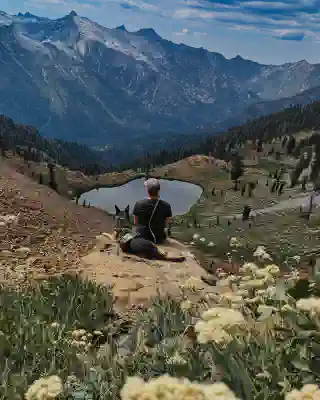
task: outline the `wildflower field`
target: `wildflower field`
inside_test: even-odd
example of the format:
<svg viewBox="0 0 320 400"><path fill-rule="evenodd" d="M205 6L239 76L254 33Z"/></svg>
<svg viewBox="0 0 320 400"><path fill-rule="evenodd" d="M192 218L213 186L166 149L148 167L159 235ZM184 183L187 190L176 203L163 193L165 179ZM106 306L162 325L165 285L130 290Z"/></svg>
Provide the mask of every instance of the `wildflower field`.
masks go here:
<svg viewBox="0 0 320 400"><path fill-rule="evenodd" d="M320 296L316 279L308 281L303 292L295 290L301 283L298 271L292 270L286 277L286 291L278 283L279 267L271 263L261 250L254 255L256 262L242 263L238 275L225 275L218 281L218 286L227 289L216 295L199 296L199 301L195 303L188 300L188 293L194 289L191 283L181 289L181 299L155 298L148 309L137 308L122 315L117 314L112 294L112 288L106 289L70 276L59 277L44 281L36 287L15 291L2 287L0 295L0 375L0 399L84 399L158 400L261 399L320 399Z"/></svg>

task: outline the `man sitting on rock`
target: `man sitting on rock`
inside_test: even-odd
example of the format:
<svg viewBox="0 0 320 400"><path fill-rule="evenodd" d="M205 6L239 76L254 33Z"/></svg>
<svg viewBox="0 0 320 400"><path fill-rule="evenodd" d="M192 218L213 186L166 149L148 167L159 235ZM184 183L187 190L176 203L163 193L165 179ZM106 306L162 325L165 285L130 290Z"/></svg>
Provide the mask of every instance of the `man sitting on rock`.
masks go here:
<svg viewBox="0 0 320 400"><path fill-rule="evenodd" d="M186 257L168 257L168 255L160 251L160 249L156 246L165 242L167 236L165 231L167 227L168 220L172 215L171 206L165 201L160 199L160 183L158 179L150 178L144 183L147 190L148 198L137 202L133 210L134 222L134 237L127 245L127 252L153 259L158 259L174 261L184 261Z"/></svg>
<svg viewBox="0 0 320 400"><path fill-rule="evenodd" d="M144 184L147 190L148 198L137 202L133 210L135 230L140 236L157 244L163 243L166 239L166 235L165 231L167 227L168 220L172 215L171 206L165 201L160 199L160 183L158 179L150 178Z"/></svg>

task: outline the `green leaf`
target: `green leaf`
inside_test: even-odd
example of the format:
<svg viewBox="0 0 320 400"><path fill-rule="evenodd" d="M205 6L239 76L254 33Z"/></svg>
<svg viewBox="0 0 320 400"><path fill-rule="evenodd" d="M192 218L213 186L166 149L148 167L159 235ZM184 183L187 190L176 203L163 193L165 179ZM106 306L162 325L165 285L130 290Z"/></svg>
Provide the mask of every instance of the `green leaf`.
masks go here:
<svg viewBox="0 0 320 400"><path fill-rule="evenodd" d="M291 362L293 366L297 369L301 371L310 372L311 372L308 361L304 360L295 360Z"/></svg>
<svg viewBox="0 0 320 400"><path fill-rule="evenodd" d="M274 309L273 307L264 305L260 305L257 310L259 314L261 314L257 320L258 321L262 321L270 317L271 316Z"/></svg>
<svg viewBox="0 0 320 400"><path fill-rule="evenodd" d="M311 350L314 355L318 357L320 356L320 343L314 342L312 342L311 346Z"/></svg>
<svg viewBox="0 0 320 400"><path fill-rule="evenodd" d="M286 301L288 300L288 296L286 294L287 289L287 285L285 281L283 280L279 280L276 282L275 291L271 298L274 300L282 301Z"/></svg>
<svg viewBox="0 0 320 400"><path fill-rule="evenodd" d="M299 332L296 338L297 340L302 339L306 339L311 337L317 335L318 332L313 330L303 330Z"/></svg>

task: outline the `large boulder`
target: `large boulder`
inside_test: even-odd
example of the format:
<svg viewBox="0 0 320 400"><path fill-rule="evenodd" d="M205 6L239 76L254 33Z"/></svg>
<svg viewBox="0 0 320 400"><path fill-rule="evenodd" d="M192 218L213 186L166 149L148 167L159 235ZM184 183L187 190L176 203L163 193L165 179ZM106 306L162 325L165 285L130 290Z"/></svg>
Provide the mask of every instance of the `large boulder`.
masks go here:
<svg viewBox="0 0 320 400"><path fill-rule="evenodd" d="M190 299L198 299L206 293L213 293L217 290L211 285L203 281L204 271L186 247L180 243L172 240L166 246L160 246L162 250L173 256L185 255L186 261L177 263L166 261L150 260L122 253L117 256L117 244L113 243L105 253L96 249L81 259L82 267L82 276L93 281L98 284L112 287L118 307L125 308L138 304L147 305L151 299L159 294L164 296L169 295L179 298L184 294Z"/></svg>

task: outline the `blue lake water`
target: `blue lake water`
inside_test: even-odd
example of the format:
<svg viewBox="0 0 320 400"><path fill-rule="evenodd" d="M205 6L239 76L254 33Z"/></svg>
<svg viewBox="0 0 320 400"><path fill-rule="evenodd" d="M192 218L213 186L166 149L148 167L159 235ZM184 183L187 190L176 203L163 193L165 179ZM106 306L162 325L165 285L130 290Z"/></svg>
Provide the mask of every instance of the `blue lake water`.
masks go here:
<svg viewBox="0 0 320 400"><path fill-rule="evenodd" d="M147 197L144 185L145 179L141 178L139 179L133 180L121 186L109 187L95 189L85 193L80 196L79 203L80 205L85 200L87 204L104 210L111 214L115 214L115 204L122 210L128 205L130 206L130 214L136 202ZM173 215L181 215L187 213L190 209L199 199L202 193L202 187L190 183L173 180L173 181L162 179L160 181L161 189L160 193L162 199L168 202L171 206Z"/></svg>

